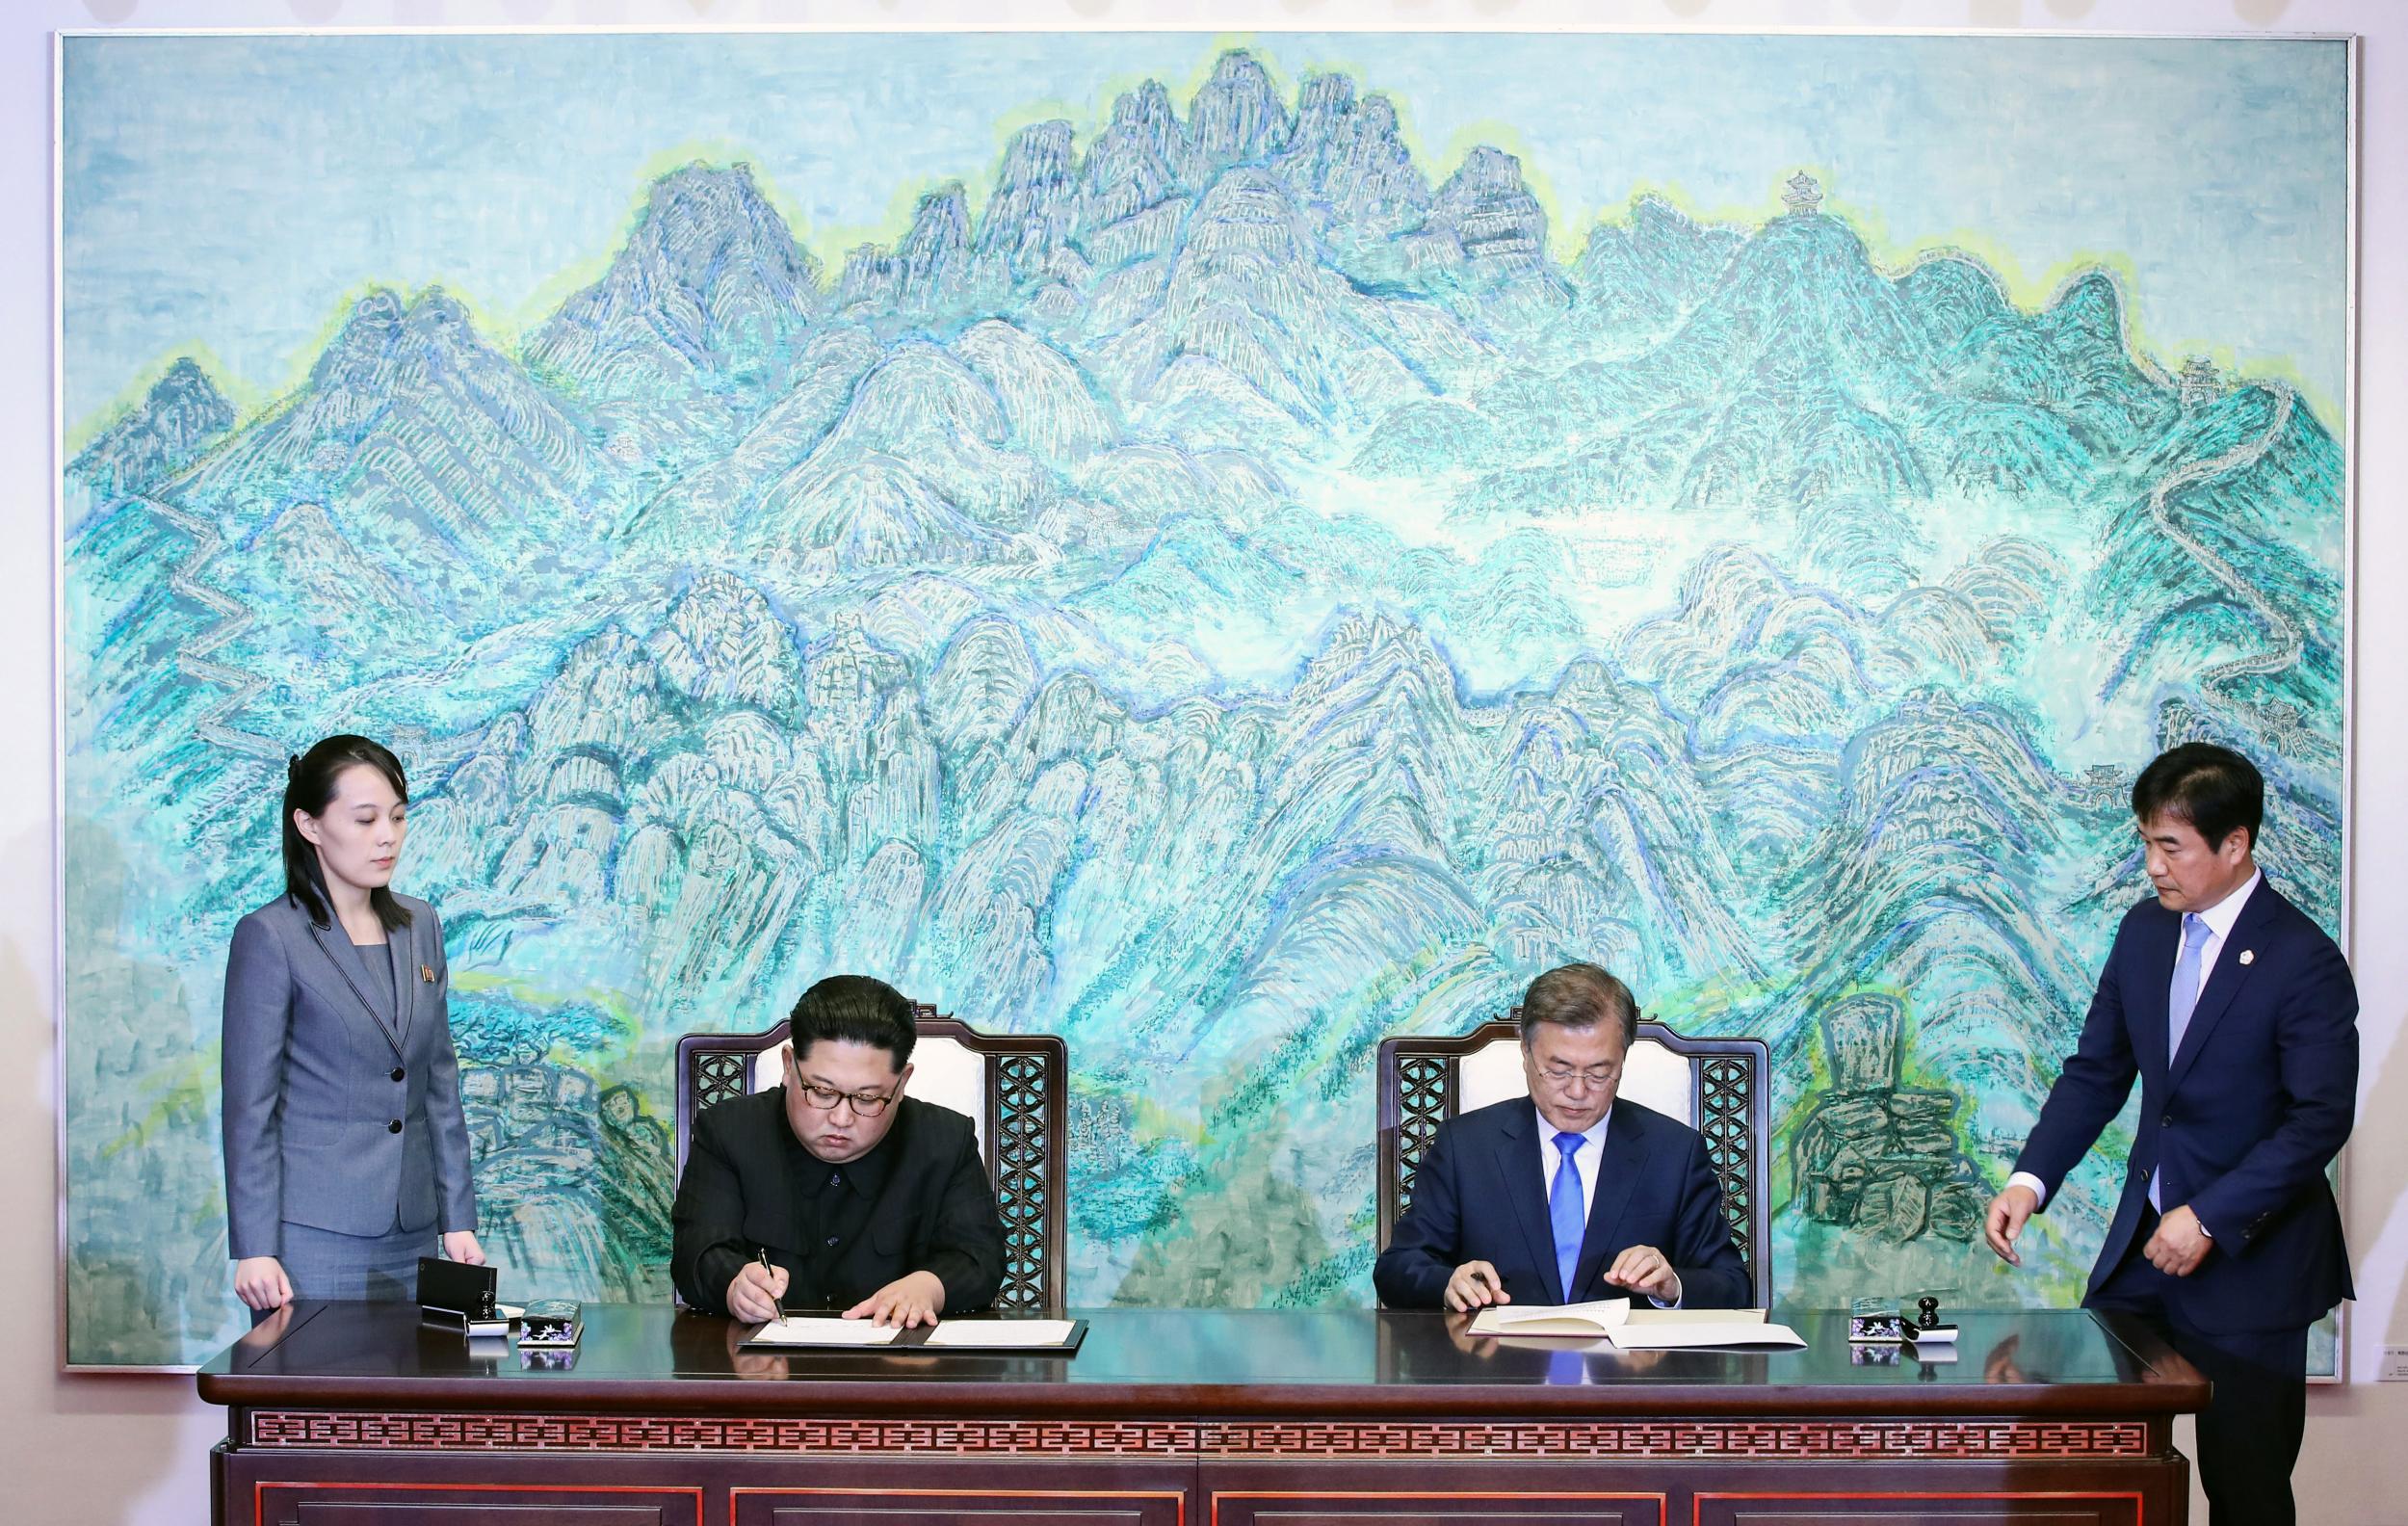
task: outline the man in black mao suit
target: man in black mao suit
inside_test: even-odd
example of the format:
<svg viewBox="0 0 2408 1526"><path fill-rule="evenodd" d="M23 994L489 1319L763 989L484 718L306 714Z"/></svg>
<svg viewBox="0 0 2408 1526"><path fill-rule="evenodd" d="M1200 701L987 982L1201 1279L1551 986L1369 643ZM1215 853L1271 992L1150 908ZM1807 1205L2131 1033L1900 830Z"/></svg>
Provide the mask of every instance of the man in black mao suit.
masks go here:
<svg viewBox="0 0 2408 1526"><path fill-rule="evenodd" d="M2263 814L2263 781L2253 764L2225 748L2191 743L2166 751L2139 776L2132 802L2155 895L2125 915L2078 1043L2044 1105L2009 1182L1987 1211L1988 1243L2011 1264L2018 1235L2122 1107L2136 1077L2143 1094L2123 1190L2089 1284L2086 1305L2141 1314L2212 1381L2212 1400L2198 1421L2199 1465L2214 1526L2277 1526L2296 1519L2289 1482L2305 1428L2305 1349L2309 1327L2352 1292L2341 1219L2324 1172L2351 1130L2358 1066L2357 999L2349 969L2332 939L2261 878L2253 857Z"/></svg>
<svg viewBox="0 0 2408 1526"><path fill-rule="evenodd" d="M1622 1063L1637 1028L1637 1006L1624 984L1595 964L1574 963L1540 975L1526 992L1519 1022L1529 1095L1474 1110L1441 1125L1417 1170L1411 1202L1374 1269L1377 1295L1387 1307L1468 1310L1493 1303L1560 1304L1635 1294L1665 1306L1743 1307L1753 1302L1750 1279L1729 1233L1719 1184L1697 1131L1635 1102L1616 1098Z"/></svg>
<svg viewBox="0 0 2408 1526"><path fill-rule="evenodd" d="M990 1305L1001 1283L1004 1230L969 1118L904 1095L917 1031L909 1002L881 981L838 975L812 986L793 1009L783 1086L716 1104L698 1115L673 1209L673 1280L688 1305L754 1322L775 1318L781 1305L826 1310L905 1328Z"/></svg>

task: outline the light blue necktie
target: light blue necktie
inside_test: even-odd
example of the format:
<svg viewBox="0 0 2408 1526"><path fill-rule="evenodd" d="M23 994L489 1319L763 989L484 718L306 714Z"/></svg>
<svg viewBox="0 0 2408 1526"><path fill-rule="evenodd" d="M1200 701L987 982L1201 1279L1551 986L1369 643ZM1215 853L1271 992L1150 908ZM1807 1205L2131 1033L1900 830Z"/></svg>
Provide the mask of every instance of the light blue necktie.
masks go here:
<svg viewBox="0 0 2408 1526"><path fill-rule="evenodd" d="M2198 913L2185 913L2183 944L2169 989L2168 1073L2179 1051L2200 994L2200 978L2204 945L2212 930ZM2148 1193L2151 1207L2161 1209L2159 1197L2160 1170L2152 1171Z"/></svg>
<svg viewBox="0 0 2408 1526"><path fill-rule="evenodd" d="M1564 1303L1575 1302L1574 1277L1584 1230L1585 1211L1583 1199L1583 1183L1574 1154L1584 1142L1583 1134L1558 1131L1553 1140L1562 1158L1551 1185L1550 1215Z"/></svg>
<svg viewBox="0 0 2408 1526"><path fill-rule="evenodd" d="M2169 992L2169 1028L2168 1056L2169 1066L2179 1051L2200 993L2200 977L2204 945L2212 930L2201 915L2186 912L2184 917L2184 940Z"/></svg>

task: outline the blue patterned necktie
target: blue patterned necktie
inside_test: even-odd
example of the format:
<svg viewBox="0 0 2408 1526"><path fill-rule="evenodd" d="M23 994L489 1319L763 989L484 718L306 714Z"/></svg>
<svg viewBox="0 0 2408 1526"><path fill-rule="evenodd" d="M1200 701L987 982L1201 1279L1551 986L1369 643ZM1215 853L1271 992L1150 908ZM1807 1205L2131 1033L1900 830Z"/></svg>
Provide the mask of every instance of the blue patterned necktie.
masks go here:
<svg viewBox="0 0 2408 1526"><path fill-rule="evenodd" d="M1575 1302L1574 1277L1584 1230L1585 1211L1583 1199L1583 1182L1574 1154L1584 1142L1583 1134L1559 1131L1553 1138L1561 1157L1550 1193L1550 1215L1564 1303Z"/></svg>
<svg viewBox="0 0 2408 1526"><path fill-rule="evenodd" d="M2185 913L2183 920L2183 943L2168 993L2169 1013L2167 1060L2169 1072L2180 1049L2200 993L2204 945L2212 930L2198 913ZM2161 1210L2160 1190L2161 1170L2152 1170L2147 1196L2152 1207Z"/></svg>

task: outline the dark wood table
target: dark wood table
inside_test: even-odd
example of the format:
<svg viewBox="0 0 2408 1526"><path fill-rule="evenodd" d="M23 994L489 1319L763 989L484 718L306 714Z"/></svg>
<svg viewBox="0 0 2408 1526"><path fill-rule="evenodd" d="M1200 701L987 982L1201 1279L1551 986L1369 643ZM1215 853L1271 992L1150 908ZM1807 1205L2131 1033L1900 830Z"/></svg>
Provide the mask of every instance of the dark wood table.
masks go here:
<svg viewBox="0 0 2408 1526"><path fill-rule="evenodd" d="M515 1526L1358 1526L1411 1521L1620 1526L1789 1526L1839 1520L2174 1524L2186 1519L2188 1465L2171 1444L2172 1418L2205 1404L2200 1375L2137 1326L2085 1312L1966 1313L1954 1362L1873 1364L1851 1352L1840 1314L1776 1311L1812 1344L1801 1353L1582 1353L1471 1338L1434 1313L1098 1309L1076 1357L871 1351L766 1355L737 1351L731 1324L661 1306L591 1304L573 1364L548 1369L506 1344L483 1352L403 1305L301 1304L209 1361L197 1377L201 1397L229 1408L229 1436L213 1457L214 1519L234 1526L430 1526L493 1520Z"/></svg>

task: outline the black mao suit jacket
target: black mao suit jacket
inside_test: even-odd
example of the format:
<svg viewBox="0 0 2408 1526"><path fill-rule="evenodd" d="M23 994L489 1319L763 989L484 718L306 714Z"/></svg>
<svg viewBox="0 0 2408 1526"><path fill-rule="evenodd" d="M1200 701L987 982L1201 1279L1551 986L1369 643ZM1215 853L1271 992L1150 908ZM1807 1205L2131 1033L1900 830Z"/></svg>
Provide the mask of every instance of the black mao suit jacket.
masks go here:
<svg viewBox="0 0 2408 1526"><path fill-rule="evenodd" d="M698 1114L673 1209L673 1281L688 1305L723 1314L725 1289L746 1263L762 1251L789 1273L788 1304L848 1307L912 1271L932 1272L945 1286L945 1314L988 1307L1001 1287L1005 1233L970 1119L956 1112L905 1096L886 1137L865 1156L841 1168L850 1181L832 1190L822 1185L829 1167L805 1151L787 1121L784 1086L717 1103Z"/></svg>

